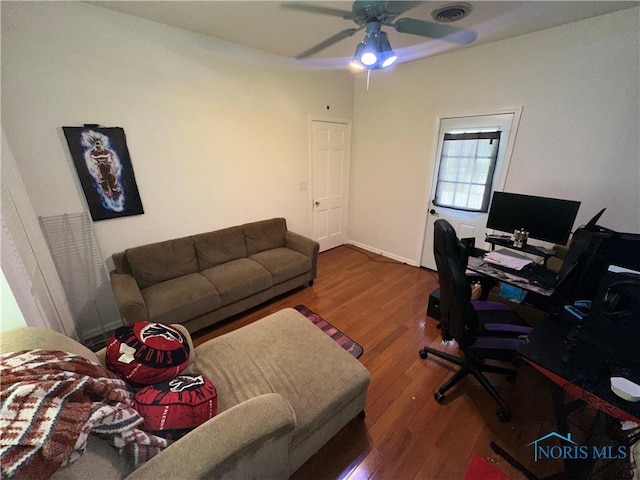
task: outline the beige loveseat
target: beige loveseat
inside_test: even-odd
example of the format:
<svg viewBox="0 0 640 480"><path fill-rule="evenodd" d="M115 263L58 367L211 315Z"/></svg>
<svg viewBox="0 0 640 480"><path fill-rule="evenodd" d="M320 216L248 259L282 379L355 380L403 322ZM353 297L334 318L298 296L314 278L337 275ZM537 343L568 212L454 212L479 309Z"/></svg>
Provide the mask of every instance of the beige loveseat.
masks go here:
<svg viewBox="0 0 640 480"><path fill-rule="evenodd" d="M181 238L136 247L111 255L116 268L110 273L112 290L122 316L126 322L145 321L183 324L191 332L206 327L298 287L312 284L317 270L318 242L287 230L285 218L274 218Z"/></svg>
<svg viewBox="0 0 640 480"><path fill-rule="evenodd" d="M168 447L132 472L123 460L107 442L91 434L87 450L77 461L58 470L53 479L131 479L286 479L317 451L347 423L364 410L370 375L363 365L295 309L284 309L249 325L206 342L192 350L188 373L199 373L211 379L216 386L218 397L218 414ZM58 333L43 329L24 328L4 333L0 339L2 353L24 350L49 349L66 351L103 364L104 351L95 354L80 344ZM174 325L187 335L185 327Z"/></svg>

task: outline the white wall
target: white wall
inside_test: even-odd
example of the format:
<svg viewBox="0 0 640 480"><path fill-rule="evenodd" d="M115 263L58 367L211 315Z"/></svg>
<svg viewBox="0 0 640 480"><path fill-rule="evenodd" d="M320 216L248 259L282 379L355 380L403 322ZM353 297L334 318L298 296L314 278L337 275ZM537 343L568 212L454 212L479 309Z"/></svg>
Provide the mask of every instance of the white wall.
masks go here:
<svg viewBox="0 0 640 480"><path fill-rule="evenodd" d="M503 41L400 65L390 72L372 72L368 91L364 74L357 79L355 96L349 239L353 242L419 265L433 165L439 117L493 112L498 109L521 106L523 110L505 190L583 201L575 225L583 224L601 208L608 207L599 224L622 231L640 232L640 8L635 8Z"/></svg>
<svg viewBox="0 0 640 480"><path fill-rule="evenodd" d="M104 257L128 247L275 216L287 217L289 228L303 234L310 234L310 192L300 190L301 182L309 182L309 115L352 119L354 80L348 72L302 70L292 59L287 61L195 34L77 2L2 2L2 123L37 216L48 216L82 211L86 206L61 127L93 123L124 128L145 214L94 223Z"/></svg>
<svg viewBox="0 0 640 480"><path fill-rule="evenodd" d="M11 330L17 328L26 326L26 322L2 270L0 270L0 332Z"/></svg>
<svg viewBox="0 0 640 480"><path fill-rule="evenodd" d="M2 2L2 123L37 215L47 216L80 211L85 205L61 127L89 123L124 127L146 214L94 223L105 256L131 246L277 215L286 216L292 229L309 235L310 194L298 188L309 176L308 123L309 115L353 119L353 141L349 240L418 265L420 255L439 116L481 113L518 105L524 108L507 183L508 191L580 199L583 203L576 223L583 223L601 207L609 208L600 223L613 229L640 232L639 62L640 8L632 9L504 41L400 65L390 72L373 72L368 91L364 75L354 80L348 72L306 71L289 61L82 3L70 2Z"/></svg>

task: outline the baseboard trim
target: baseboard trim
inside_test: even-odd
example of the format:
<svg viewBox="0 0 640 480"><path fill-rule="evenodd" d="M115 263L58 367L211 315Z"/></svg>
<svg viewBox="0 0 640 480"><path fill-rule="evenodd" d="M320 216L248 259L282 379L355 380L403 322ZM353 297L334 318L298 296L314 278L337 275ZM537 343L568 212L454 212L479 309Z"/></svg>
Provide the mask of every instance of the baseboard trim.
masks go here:
<svg viewBox="0 0 640 480"><path fill-rule="evenodd" d="M351 240L347 240L347 244L355 246L376 254L378 254L411 266L417 267L418 265L415 261L410 259L399 256L374 247Z"/></svg>

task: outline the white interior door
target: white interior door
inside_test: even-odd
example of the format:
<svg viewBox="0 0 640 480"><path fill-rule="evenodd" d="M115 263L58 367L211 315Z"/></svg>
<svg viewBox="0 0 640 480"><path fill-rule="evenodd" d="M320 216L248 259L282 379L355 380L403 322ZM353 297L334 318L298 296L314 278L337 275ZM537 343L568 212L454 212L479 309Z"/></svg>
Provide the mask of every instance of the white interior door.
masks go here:
<svg viewBox="0 0 640 480"><path fill-rule="evenodd" d="M345 123L313 120L311 127L312 140L311 145L312 167L312 195L313 207L312 220L314 237L319 243L321 251L334 248L347 242L347 220L349 176L351 143L350 138L351 124Z"/></svg>
<svg viewBox="0 0 640 480"><path fill-rule="evenodd" d="M476 246L483 246L488 213L472 212L437 206L432 202L435 197L443 143L445 133L456 133L464 131L475 131L495 128L501 132L501 136L493 179L492 190L502 190L504 186L520 114L519 110L501 114L450 118L441 118L438 138L438 146L435 159L426 218L426 222L421 261L421 266L431 269L436 270L433 248L434 222L440 218L446 219L454 228L459 238L476 237Z"/></svg>

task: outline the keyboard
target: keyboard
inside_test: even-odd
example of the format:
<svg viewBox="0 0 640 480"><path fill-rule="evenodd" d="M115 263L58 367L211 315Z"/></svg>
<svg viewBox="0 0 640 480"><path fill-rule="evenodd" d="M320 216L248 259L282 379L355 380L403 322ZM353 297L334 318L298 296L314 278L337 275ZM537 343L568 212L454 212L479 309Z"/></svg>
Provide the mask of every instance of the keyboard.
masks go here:
<svg viewBox="0 0 640 480"><path fill-rule="evenodd" d="M501 265L488 262L486 263L495 269L500 270L525 279L531 284L539 286L546 289L552 288L556 285L558 278L557 272L552 271L541 265L532 262L526 265L520 270L515 270Z"/></svg>

